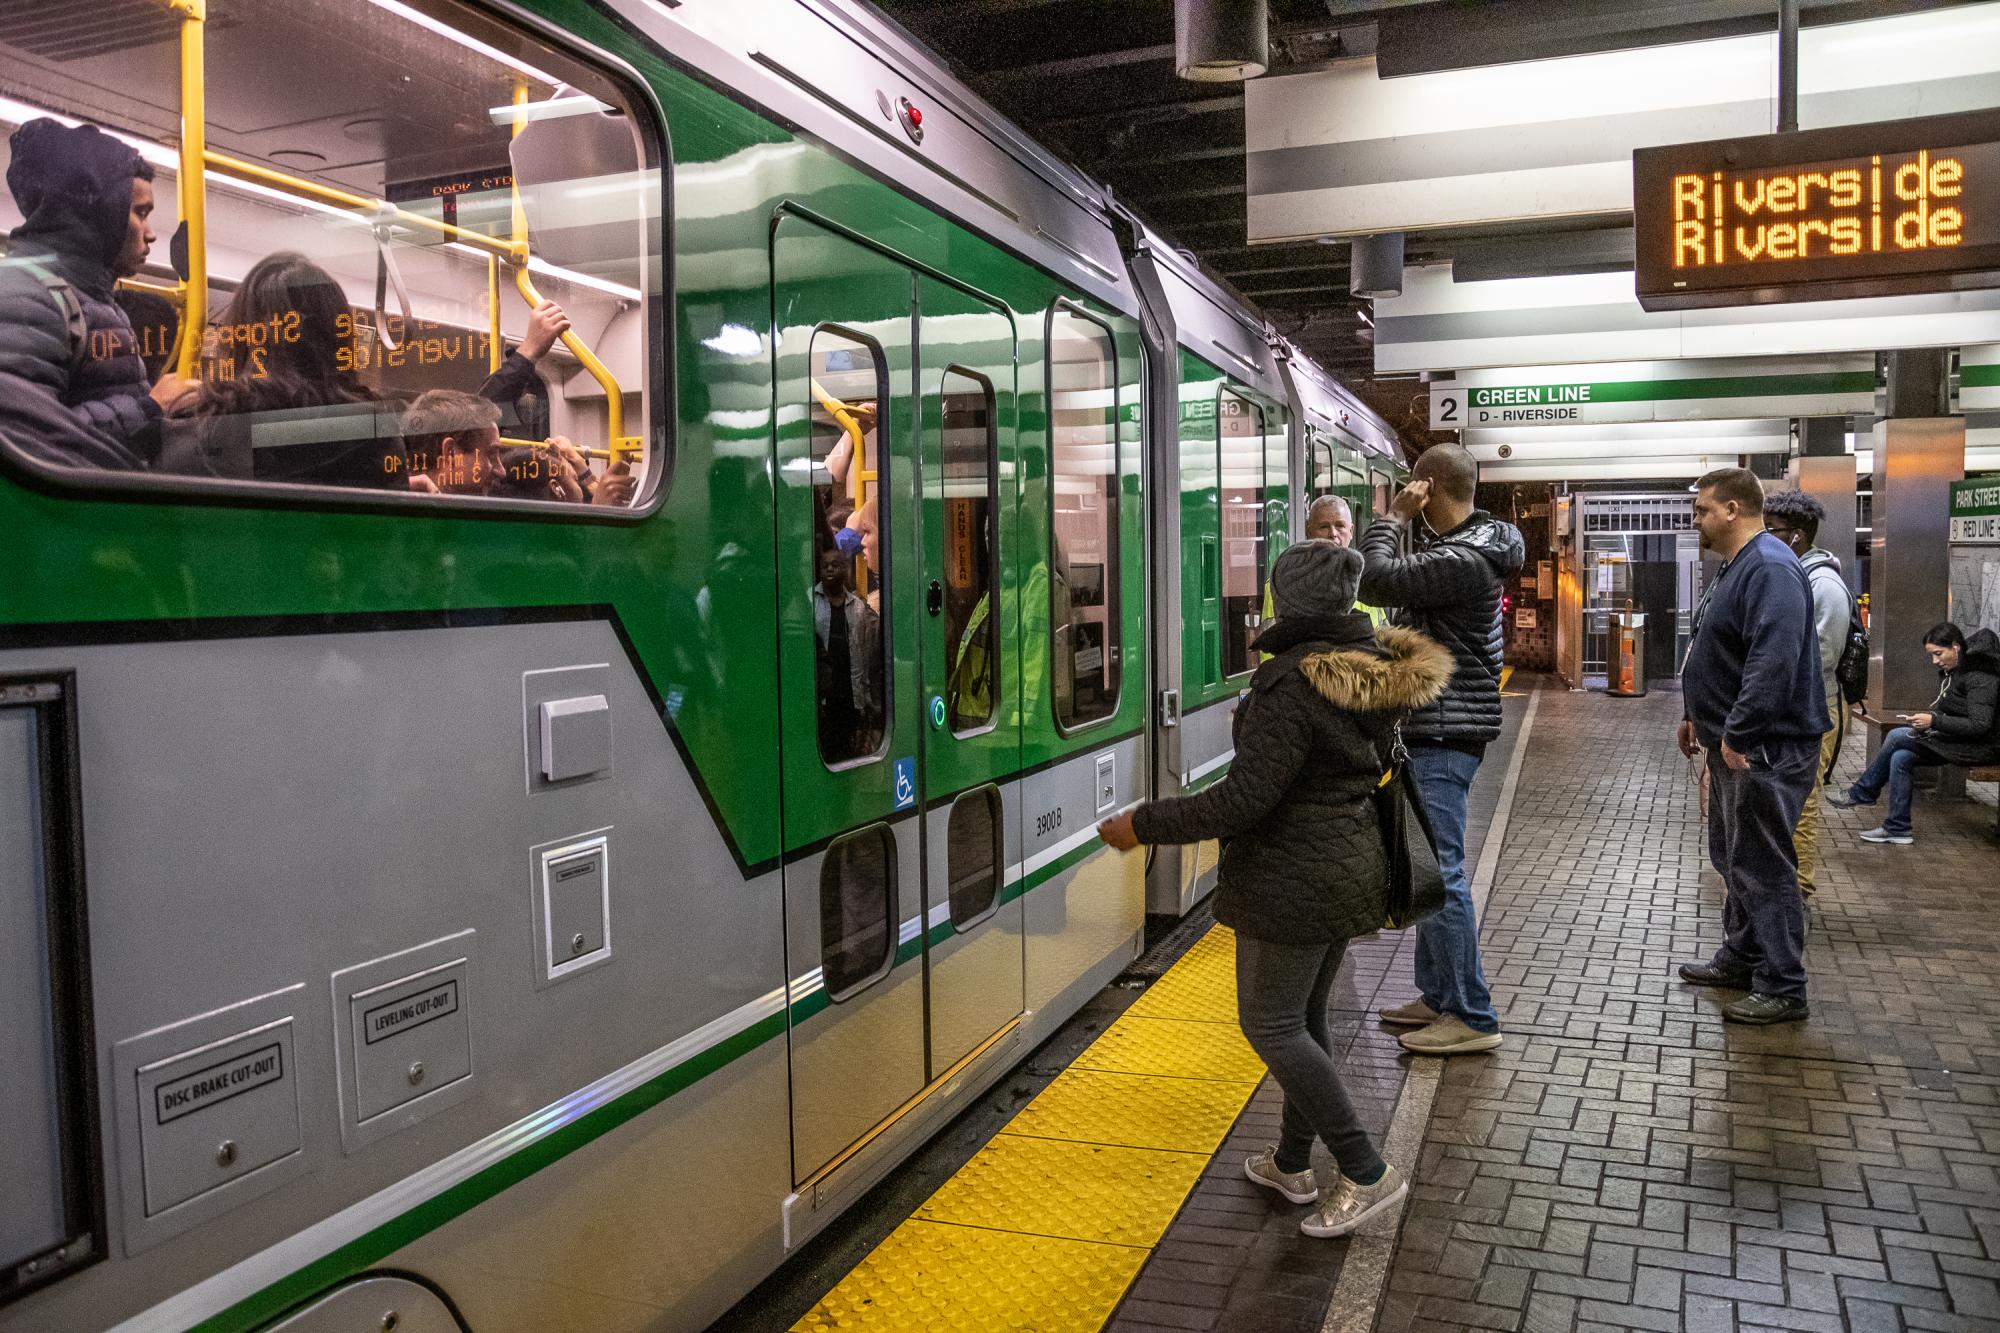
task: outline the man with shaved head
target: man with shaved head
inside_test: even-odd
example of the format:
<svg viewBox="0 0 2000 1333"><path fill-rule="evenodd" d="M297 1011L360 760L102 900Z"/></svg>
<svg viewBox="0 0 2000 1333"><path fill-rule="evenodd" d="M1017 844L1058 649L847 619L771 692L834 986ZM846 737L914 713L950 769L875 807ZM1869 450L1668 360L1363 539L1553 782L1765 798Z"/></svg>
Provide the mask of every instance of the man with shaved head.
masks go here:
<svg viewBox="0 0 2000 1333"><path fill-rule="evenodd" d="M1414 775L1430 815L1447 894L1446 907L1418 926L1415 972L1420 998L1382 1011L1383 1021L1417 1029L1400 1038L1405 1048L1421 1054L1449 1055L1494 1049L1502 1040L1479 956L1477 916L1463 862L1469 790L1489 742L1502 730L1499 685L1503 639L1502 608L1505 579L1523 565L1526 547L1517 528L1475 507L1478 464L1463 447L1439 443L1418 457L1412 481L1395 496L1388 514L1370 527L1359 544L1366 561L1359 594L1372 604L1393 606L1396 623L1418 629L1451 650L1456 666L1442 698L1414 712L1401 727Z"/></svg>

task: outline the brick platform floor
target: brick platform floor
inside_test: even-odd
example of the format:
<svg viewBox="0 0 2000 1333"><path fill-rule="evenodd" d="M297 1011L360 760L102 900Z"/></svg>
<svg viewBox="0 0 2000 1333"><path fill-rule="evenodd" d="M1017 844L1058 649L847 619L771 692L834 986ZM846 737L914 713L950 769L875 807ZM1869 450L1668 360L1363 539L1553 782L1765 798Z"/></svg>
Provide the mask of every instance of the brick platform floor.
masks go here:
<svg viewBox="0 0 2000 1333"><path fill-rule="evenodd" d="M1379 1330L1991 1330L2000 1329L2000 858L1988 788L1968 803L1918 799L1915 847L1871 847L1855 837L1881 810L1825 811L1823 866L1807 939L1813 1021L1761 1031L1723 1024L1720 995L1681 984L1674 964L1710 955L1719 937L1720 883L1704 857L1696 789L1671 737L1681 700L1670 690L1632 701L1551 688L1543 694L1483 926L1486 964L1508 1037L1501 1051L1447 1062L1378 1323ZM1862 742L1850 737L1839 781L1859 771Z"/></svg>

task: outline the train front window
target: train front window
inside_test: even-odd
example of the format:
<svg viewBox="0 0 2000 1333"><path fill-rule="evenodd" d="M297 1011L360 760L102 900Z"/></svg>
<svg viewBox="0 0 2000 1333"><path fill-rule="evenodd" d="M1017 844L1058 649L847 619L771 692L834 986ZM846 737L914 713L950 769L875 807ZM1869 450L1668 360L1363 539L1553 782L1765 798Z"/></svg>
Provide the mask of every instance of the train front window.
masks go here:
<svg viewBox="0 0 2000 1333"><path fill-rule="evenodd" d="M1222 389L1217 400L1217 442L1222 560L1220 569L1223 636L1223 673L1225 677L1243 674L1256 666L1256 655L1251 646L1261 620L1267 571L1264 413L1261 408L1234 393Z"/></svg>
<svg viewBox="0 0 2000 1333"><path fill-rule="evenodd" d="M880 350L867 340L823 328L814 332L810 348L809 418L812 477L811 597L815 651L818 746L824 763L834 768L880 758L884 751L888 713L887 561L886 514L879 501L888 457L878 444L887 393Z"/></svg>
<svg viewBox="0 0 2000 1333"><path fill-rule="evenodd" d="M209 0L206 21L183 24L167 7L77 55L54 35L18 30L0 48L0 131L12 136L0 226L12 232L0 287L21 348L0 395L0 438L15 456L85 482L315 489L323 498L418 499L453 505L497 500L625 512L651 496L668 460L652 447L661 410L653 368L663 362L663 149L647 105L610 76L506 22L449 0ZM182 116L198 119L206 137L198 172L183 161ZM131 191L131 217L114 227L118 204L84 204ZM183 39L204 57L184 76Z"/></svg>
<svg viewBox="0 0 2000 1333"><path fill-rule="evenodd" d="M945 635L948 669L946 694L953 734L963 735L986 727L994 719L999 670L998 609L993 602L997 561L998 462L992 387L982 376L954 368L943 373L941 400Z"/></svg>
<svg viewBox="0 0 2000 1333"><path fill-rule="evenodd" d="M1050 567L1052 684L1056 719L1064 729L1108 719L1117 709L1120 677L1119 564L1119 411L1116 355L1110 332L1095 320L1059 307L1050 315L1047 358L1052 488Z"/></svg>

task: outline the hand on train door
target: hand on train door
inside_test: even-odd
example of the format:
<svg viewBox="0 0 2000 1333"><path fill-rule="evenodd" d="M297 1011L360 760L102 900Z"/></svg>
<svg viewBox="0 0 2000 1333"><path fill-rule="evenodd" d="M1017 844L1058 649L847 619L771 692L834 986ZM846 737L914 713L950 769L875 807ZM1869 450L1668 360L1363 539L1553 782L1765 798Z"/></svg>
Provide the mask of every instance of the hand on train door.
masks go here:
<svg viewBox="0 0 2000 1333"><path fill-rule="evenodd" d="M1129 851L1138 846L1139 841L1134 830L1133 819L1135 812L1128 810L1111 816L1100 822L1098 829L1099 836L1108 846L1121 851Z"/></svg>

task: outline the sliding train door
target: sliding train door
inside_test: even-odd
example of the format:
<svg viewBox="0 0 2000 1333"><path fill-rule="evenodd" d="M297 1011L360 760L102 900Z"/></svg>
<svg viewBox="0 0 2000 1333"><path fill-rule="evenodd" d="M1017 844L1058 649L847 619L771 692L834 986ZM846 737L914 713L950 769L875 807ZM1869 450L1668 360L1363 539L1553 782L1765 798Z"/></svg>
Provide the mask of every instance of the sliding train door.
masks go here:
<svg viewBox="0 0 2000 1333"><path fill-rule="evenodd" d="M1018 781L1021 749L1018 568L1021 545L1015 531L1015 350L1012 320L977 297L926 277L918 281L924 614L919 623L925 710L922 783L928 835L926 897L930 1078L937 1079L1016 1019L1024 1007L1023 903L1009 888L1009 868L1020 860Z"/></svg>
<svg viewBox="0 0 2000 1333"><path fill-rule="evenodd" d="M1020 754L1017 592L1001 559L1013 523L1014 347L1011 320L992 306L819 225L787 214L773 231L779 556L785 909L795 1185L825 1193L827 1176L960 1062L1009 1029L1023 1009L1022 905L1005 891L1020 844L1012 789Z"/></svg>

